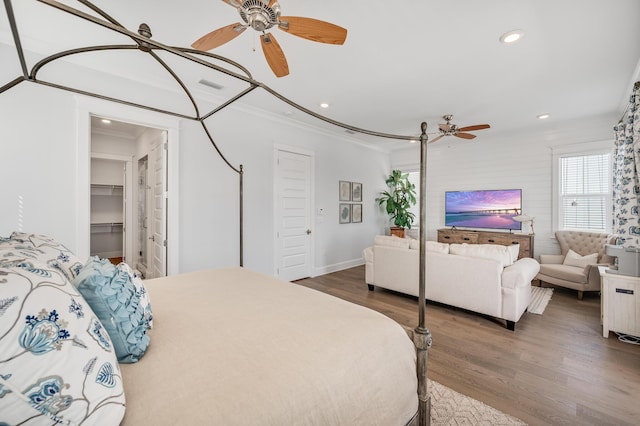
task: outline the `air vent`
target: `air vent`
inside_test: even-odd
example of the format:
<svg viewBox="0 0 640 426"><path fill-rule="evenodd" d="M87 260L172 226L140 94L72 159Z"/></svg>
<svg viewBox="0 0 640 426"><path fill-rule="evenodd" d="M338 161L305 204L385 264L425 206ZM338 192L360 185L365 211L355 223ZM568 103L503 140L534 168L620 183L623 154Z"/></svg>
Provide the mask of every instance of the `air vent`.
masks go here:
<svg viewBox="0 0 640 426"><path fill-rule="evenodd" d="M213 88L217 90L220 90L224 88L224 86L219 84L205 79L201 79L199 82L200 84Z"/></svg>

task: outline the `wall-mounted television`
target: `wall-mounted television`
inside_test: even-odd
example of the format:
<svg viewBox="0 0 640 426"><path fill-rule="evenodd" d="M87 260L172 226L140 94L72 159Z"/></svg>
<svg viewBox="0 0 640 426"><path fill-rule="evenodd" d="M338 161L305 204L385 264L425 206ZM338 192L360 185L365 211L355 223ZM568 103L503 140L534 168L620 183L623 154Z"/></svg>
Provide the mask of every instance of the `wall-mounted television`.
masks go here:
<svg viewBox="0 0 640 426"><path fill-rule="evenodd" d="M512 218L522 213L522 193L521 189L500 190L449 191L445 192L445 226L473 228L505 229L512 230L521 230L522 223L516 221Z"/></svg>

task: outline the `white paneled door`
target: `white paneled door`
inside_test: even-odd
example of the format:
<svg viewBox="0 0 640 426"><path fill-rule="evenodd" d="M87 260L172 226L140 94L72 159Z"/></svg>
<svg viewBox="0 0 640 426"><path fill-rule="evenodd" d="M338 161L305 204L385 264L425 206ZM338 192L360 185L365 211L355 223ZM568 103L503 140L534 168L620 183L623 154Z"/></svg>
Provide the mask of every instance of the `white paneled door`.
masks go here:
<svg viewBox="0 0 640 426"><path fill-rule="evenodd" d="M276 150L275 180L276 196L276 264L277 274L280 278L291 281L311 276L311 242L312 238L311 219L311 199L312 157L308 155L281 150Z"/></svg>
<svg viewBox="0 0 640 426"><path fill-rule="evenodd" d="M152 147L149 156L149 183L151 195L150 199L151 205L149 210L151 217L151 230L149 256L151 265L149 269L151 273L145 278L154 278L166 276L167 252L167 218L166 214L167 208L167 132L163 131L160 135L157 140L152 143Z"/></svg>

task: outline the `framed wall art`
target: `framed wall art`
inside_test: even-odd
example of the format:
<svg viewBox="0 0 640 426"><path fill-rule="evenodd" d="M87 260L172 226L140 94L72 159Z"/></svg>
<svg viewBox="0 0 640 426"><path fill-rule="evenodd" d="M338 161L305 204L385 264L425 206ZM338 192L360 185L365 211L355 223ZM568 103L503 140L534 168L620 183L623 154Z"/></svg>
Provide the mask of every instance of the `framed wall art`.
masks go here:
<svg viewBox="0 0 640 426"><path fill-rule="evenodd" d="M352 204L351 207L351 222L354 223L361 223L362 221L362 204Z"/></svg>
<svg viewBox="0 0 640 426"><path fill-rule="evenodd" d="M339 206L339 223L342 224L350 223L351 221L351 204L341 203Z"/></svg>
<svg viewBox="0 0 640 426"><path fill-rule="evenodd" d="M339 201L351 201L351 182L347 181L339 181Z"/></svg>
<svg viewBox="0 0 640 426"><path fill-rule="evenodd" d="M351 201L356 202L362 202L362 183L352 182L351 187L352 185L352 192Z"/></svg>

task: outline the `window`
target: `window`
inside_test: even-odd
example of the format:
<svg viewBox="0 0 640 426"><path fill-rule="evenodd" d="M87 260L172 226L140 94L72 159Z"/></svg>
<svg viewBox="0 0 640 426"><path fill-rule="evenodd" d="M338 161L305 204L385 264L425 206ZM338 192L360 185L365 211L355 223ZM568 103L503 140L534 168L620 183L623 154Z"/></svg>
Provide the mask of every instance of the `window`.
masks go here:
<svg viewBox="0 0 640 426"><path fill-rule="evenodd" d="M555 229L577 229L595 232L609 232L611 228L611 148L605 150L582 152L568 152L555 155L555 163L557 180L555 186L555 214L556 224Z"/></svg>

